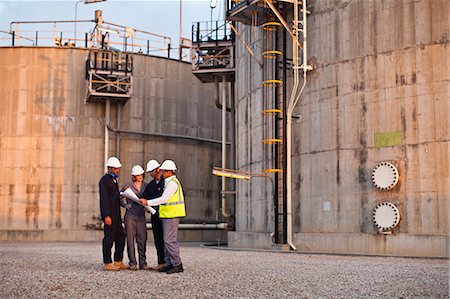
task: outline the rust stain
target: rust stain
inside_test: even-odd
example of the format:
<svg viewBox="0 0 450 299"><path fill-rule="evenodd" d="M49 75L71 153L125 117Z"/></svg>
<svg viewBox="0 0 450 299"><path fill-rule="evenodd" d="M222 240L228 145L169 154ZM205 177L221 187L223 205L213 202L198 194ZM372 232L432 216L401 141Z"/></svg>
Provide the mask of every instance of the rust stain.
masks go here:
<svg viewBox="0 0 450 299"><path fill-rule="evenodd" d="M62 191L63 189L61 184L58 184L56 187L56 215L57 213L56 219L57 217L56 222L55 224L57 229L62 227L61 217L62 201Z"/></svg>
<svg viewBox="0 0 450 299"><path fill-rule="evenodd" d="M12 184L10 184L9 187L9 198L8 211L7 222L8 220L8 225L11 225L13 216L14 200L14 187L16 187Z"/></svg>
<svg viewBox="0 0 450 299"><path fill-rule="evenodd" d="M40 184L33 185L35 184L27 184L26 191L26 207L25 211L26 221L27 226L31 225L30 224L30 220L32 220L34 228L37 229L39 228L38 222L39 210Z"/></svg>

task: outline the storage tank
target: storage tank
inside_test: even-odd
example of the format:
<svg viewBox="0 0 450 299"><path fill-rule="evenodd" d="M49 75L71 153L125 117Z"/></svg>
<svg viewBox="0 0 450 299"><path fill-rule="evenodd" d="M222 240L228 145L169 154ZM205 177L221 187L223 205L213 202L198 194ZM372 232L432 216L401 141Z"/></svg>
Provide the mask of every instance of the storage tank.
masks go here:
<svg viewBox="0 0 450 299"><path fill-rule="evenodd" d="M77 240L101 239L102 232L94 229L98 223L99 207L98 182L104 172L105 126L105 103L85 102L86 92L86 67L87 49L63 47L1 47L0 52L0 99L2 107L0 133L0 203L0 239ZM108 156L117 155L121 159L123 166L120 178L120 185L131 180L131 167L136 164L144 166L151 159L163 160L172 159L176 162L186 198L187 216L181 223L209 223L218 221L219 197L219 187L217 181L210 178L210 168L220 162L220 142L215 141L221 137L220 112L214 105L212 87L203 84L191 74L190 65L180 61L145 55L134 54L132 97L125 103L110 102ZM180 239L195 241L224 239L224 231L190 231L180 231Z"/></svg>
<svg viewBox="0 0 450 299"><path fill-rule="evenodd" d="M298 251L309 252L448 257L450 182L449 170L450 144L450 4L447 0L391 1L320 1L308 0L308 60L314 69L307 73L306 87L294 112L292 147L292 192L293 242ZM261 69L242 43L237 43L236 65L238 169L243 171L262 172L266 164L275 158L264 145L263 84L267 61ZM281 187L277 190L280 215L275 215L270 184L264 179L254 178L249 181L239 181L236 214L236 231L229 234L229 246L244 247L274 248L274 220L282 218L283 192ZM260 27L237 24L238 30L247 44L252 46L256 58L262 59L262 53L267 46L267 33ZM386 188L377 188L379 178L376 170L383 162L393 166L399 172L395 184ZM397 223L393 229L378 228L376 221L378 205L384 204L398 208L391 212ZM280 68L279 73L287 92L285 99L289 100L292 83L292 40L287 33L286 43L287 75L284 79ZM292 22L292 5L277 6L288 25ZM279 29L274 44L277 50L283 50L283 32ZM284 224L279 220L280 233ZM382 173L384 180L388 174Z"/></svg>

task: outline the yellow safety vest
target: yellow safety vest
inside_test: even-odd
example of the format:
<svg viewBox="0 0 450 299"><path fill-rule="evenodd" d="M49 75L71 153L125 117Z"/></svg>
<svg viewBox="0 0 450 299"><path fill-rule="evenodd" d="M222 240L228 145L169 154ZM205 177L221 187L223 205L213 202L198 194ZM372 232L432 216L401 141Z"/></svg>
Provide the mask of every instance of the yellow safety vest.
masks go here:
<svg viewBox="0 0 450 299"><path fill-rule="evenodd" d="M182 189L181 184L177 178L174 178L167 182L166 185L171 181L177 182L178 187L175 193L171 197L167 203L160 205L159 210L159 218L171 218L184 217L186 216L184 200L184 197Z"/></svg>

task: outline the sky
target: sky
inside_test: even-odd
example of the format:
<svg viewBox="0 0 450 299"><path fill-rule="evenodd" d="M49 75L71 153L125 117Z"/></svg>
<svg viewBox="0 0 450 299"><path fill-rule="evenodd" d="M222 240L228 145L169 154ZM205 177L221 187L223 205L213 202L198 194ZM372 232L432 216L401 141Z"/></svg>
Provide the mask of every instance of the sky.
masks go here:
<svg viewBox="0 0 450 299"><path fill-rule="evenodd" d="M75 7L77 7L77 20L88 20L93 19L95 10L103 10L103 20L113 23L171 37L173 43L172 47L178 47L180 27L179 22L180 0L157 1L153 0L130 1L116 0L108 0L104 2L89 4L80 3L76 5L77 0L52 0L46 1L0 0L0 13L1 19L0 30L9 31L11 21L74 20L75 14ZM191 27L193 22L211 20L210 0L182 0L182 36L191 39ZM216 7L213 11L213 20L223 20L224 0L218 2ZM86 32L93 28L94 23L77 23L77 32ZM44 30L35 25L21 25L20 30ZM47 25L46 29L52 29L51 25ZM0 37L5 38L5 33ZM57 30L69 30L68 28L64 29Z"/></svg>

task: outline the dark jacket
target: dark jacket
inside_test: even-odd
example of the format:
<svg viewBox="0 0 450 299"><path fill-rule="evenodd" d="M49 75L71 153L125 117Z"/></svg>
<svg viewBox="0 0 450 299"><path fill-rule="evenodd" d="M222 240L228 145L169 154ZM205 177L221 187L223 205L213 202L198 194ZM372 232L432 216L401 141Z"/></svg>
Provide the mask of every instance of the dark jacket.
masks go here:
<svg viewBox="0 0 450 299"><path fill-rule="evenodd" d="M109 175L110 174L105 174L99 182L100 202L100 206L101 216L103 220L108 216L114 219L120 219L121 217L119 190L116 179Z"/></svg>
<svg viewBox="0 0 450 299"><path fill-rule="evenodd" d="M146 199L148 200L156 198L161 196L163 192L164 186L164 180L162 177L161 180L157 183L155 179L148 183L147 186L141 196L141 197ZM157 207L152 207L155 208L159 208Z"/></svg>

